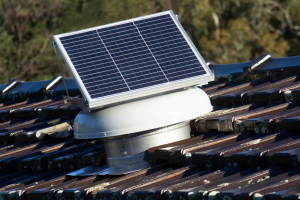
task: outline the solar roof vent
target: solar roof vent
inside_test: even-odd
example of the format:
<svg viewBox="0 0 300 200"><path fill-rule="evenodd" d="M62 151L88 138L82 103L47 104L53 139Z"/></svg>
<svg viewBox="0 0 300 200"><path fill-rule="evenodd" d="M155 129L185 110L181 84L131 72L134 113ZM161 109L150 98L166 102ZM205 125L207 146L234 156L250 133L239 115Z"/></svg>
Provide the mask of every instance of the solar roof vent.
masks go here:
<svg viewBox="0 0 300 200"><path fill-rule="evenodd" d="M103 138L106 153L109 164L111 168L111 173L122 173L129 170L130 171L139 169L148 166L148 163L143 161L144 151L152 147L189 138L190 132L189 120L210 112L212 108L208 97L205 92L198 88L190 88L190 89L127 103L95 111L83 111L76 116L74 123L74 134L75 138L82 139Z"/></svg>
<svg viewBox="0 0 300 200"><path fill-rule="evenodd" d="M111 169L111 174L120 174L140 169L150 165L143 158L143 152L151 147L189 138L190 134L189 121L212 110L209 98L204 91L194 86L203 85L214 80L214 76L180 24L177 18L172 11L159 13L92 28L54 36L54 49L56 45L59 51L72 74L84 98L69 98L67 102L82 109L75 119L74 126L74 137L80 139L103 138L108 161Z"/></svg>

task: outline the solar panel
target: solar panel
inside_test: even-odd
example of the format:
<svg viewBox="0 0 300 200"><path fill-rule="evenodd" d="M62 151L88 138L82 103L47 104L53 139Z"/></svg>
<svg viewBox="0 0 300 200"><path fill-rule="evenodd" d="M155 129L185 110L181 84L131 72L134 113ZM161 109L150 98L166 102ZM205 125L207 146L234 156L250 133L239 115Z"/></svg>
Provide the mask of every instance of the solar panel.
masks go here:
<svg viewBox="0 0 300 200"><path fill-rule="evenodd" d="M65 62L69 68L84 97L87 99L90 109L94 109L120 102L122 102L170 91L206 83L213 80L214 76L189 38L172 11L167 11L159 13L92 28L53 36L55 42Z"/></svg>

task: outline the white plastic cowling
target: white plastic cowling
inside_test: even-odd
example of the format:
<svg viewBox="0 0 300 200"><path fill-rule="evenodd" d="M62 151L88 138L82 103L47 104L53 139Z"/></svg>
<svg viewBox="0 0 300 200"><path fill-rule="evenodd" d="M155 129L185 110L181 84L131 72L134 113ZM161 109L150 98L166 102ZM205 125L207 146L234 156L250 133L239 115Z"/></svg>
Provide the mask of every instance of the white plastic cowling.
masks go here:
<svg viewBox="0 0 300 200"><path fill-rule="evenodd" d="M211 111L212 107L209 98L205 92L198 88L194 87L189 89L177 92L140 100L127 103L99 110L80 112L75 119L74 124L74 136L78 139L89 139L116 136L149 130L174 124L196 118Z"/></svg>

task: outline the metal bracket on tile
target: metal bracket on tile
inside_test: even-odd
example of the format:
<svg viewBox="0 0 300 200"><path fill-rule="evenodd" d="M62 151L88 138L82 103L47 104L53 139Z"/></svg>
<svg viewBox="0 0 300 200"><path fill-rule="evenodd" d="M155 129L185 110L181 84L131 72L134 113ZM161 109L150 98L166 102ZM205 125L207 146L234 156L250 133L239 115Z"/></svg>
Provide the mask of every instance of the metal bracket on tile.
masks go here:
<svg viewBox="0 0 300 200"><path fill-rule="evenodd" d="M54 77L45 84L42 86L40 90L43 90L41 91L45 92L51 89L52 88L61 81L63 77L60 75L55 75Z"/></svg>
<svg viewBox="0 0 300 200"><path fill-rule="evenodd" d="M13 88L18 85L18 83L22 82L22 80L20 79L13 79L7 84L6 85L3 89L4 90L0 91L0 94L3 94L7 92Z"/></svg>
<svg viewBox="0 0 300 200"><path fill-rule="evenodd" d="M264 63L265 63L275 57L269 54L264 54L262 55L253 61L248 65L243 68L244 72L244 73L235 80L235 82L239 80L243 79L250 73L252 73L252 71L256 70L262 67Z"/></svg>
<svg viewBox="0 0 300 200"><path fill-rule="evenodd" d="M260 66L258 65L260 65L266 61L272 58L272 55L268 54L265 56L257 62L250 67L250 71L252 71L256 68Z"/></svg>

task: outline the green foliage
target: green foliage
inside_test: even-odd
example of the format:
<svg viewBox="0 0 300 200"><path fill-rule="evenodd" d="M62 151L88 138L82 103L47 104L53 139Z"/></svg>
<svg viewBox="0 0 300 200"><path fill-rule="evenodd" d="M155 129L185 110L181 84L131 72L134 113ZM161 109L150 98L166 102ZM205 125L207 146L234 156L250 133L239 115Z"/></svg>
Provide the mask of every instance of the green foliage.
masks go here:
<svg viewBox="0 0 300 200"><path fill-rule="evenodd" d="M263 53L269 53L277 57L297 55L300 49L300 0L228 0L224 1L218 0L100 0L0 0L0 83L6 83L13 78L21 78L26 81L49 79L60 72L53 48L51 44L53 35L101 25L171 9L178 15L179 20L205 60L211 60L217 63L224 63L244 62L254 59ZM63 66L65 75L70 76L67 66Z"/></svg>
<svg viewBox="0 0 300 200"><path fill-rule="evenodd" d="M1 0L0 5L0 20L1 24L0 31L0 54L1 58L0 65L0 75L2 83L6 83L14 77L24 78L25 80L29 80L41 71L45 71L46 70L37 64L39 59L45 56L45 50L50 44L52 33L55 27L56 22L58 18L58 14L63 7L62 0L46 0L42 1L36 0Z"/></svg>

